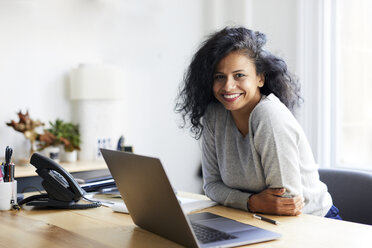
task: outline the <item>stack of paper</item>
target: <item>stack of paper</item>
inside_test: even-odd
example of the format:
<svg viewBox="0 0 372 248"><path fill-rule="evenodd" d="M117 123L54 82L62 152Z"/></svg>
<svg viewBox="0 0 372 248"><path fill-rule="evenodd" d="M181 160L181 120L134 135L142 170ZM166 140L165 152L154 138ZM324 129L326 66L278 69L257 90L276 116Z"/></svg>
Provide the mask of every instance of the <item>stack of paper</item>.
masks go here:
<svg viewBox="0 0 372 248"><path fill-rule="evenodd" d="M217 205L217 203L208 199L196 199L178 196L177 197L183 210L186 214L191 212L194 211L199 210ZM124 202L115 202L111 207L113 211L125 213L129 213L127 208Z"/></svg>

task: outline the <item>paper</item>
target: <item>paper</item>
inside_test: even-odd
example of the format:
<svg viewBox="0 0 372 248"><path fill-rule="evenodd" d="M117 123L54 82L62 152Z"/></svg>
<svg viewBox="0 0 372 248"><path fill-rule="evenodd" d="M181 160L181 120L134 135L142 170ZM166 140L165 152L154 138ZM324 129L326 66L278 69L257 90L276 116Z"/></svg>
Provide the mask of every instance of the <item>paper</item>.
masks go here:
<svg viewBox="0 0 372 248"><path fill-rule="evenodd" d="M198 199L189 198L178 196L177 197L180 202L181 200L181 206L183 210L185 213L189 213L193 211L199 210L217 205L217 203L209 199L204 200Z"/></svg>
<svg viewBox="0 0 372 248"><path fill-rule="evenodd" d="M103 206L111 207L116 203L121 203L123 202L120 195L118 194L102 194L88 193L84 195L86 198L94 201L99 201L101 202Z"/></svg>
<svg viewBox="0 0 372 248"><path fill-rule="evenodd" d="M193 211L199 210L217 205L217 203L208 199L203 200L177 196L178 199L185 214L186 213L187 214ZM111 206L112 210L116 212L129 213L127 208L124 202L122 201L120 202L116 202Z"/></svg>
<svg viewBox="0 0 372 248"><path fill-rule="evenodd" d="M125 204L123 203L125 202L120 202L122 203L115 203L111 206L112 210L116 212L129 213L127 208Z"/></svg>

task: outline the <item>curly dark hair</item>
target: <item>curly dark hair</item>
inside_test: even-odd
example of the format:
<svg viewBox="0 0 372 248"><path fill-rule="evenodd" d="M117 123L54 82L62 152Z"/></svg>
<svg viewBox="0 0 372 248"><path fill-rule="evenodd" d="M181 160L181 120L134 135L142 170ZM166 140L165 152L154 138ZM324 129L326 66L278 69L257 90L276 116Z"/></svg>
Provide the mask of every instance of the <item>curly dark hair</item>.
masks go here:
<svg viewBox="0 0 372 248"><path fill-rule="evenodd" d="M191 62L185 73L175 107L175 111L182 114L183 122L183 128L189 120L191 124L190 131L196 139L200 138L203 128L201 120L204 115L209 104L218 100L214 97L213 90L213 77L216 67L220 60L230 53L236 51L241 52L249 57L255 63L257 75L264 75L265 80L264 85L260 89L261 94L268 95L271 93L275 94L280 100L284 104L294 113L299 104L302 99L300 95L300 86L297 79L287 70L287 66L283 59L275 56L269 52L262 49L266 42L266 38L265 34L242 27L225 27L225 28L209 36L201 45L193 57Z"/></svg>

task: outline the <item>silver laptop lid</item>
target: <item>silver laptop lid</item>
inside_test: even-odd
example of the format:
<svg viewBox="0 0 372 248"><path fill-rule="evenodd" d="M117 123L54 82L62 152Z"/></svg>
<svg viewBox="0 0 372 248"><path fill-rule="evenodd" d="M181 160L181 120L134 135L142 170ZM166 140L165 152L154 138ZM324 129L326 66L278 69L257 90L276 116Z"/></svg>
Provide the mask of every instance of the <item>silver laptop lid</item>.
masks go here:
<svg viewBox="0 0 372 248"><path fill-rule="evenodd" d="M192 231L188 220L183 212L159 159L123 152L104 149L101 149L102 154L127 207L132 219L136 225L187 247L198 247L196 239Z"/></svg>

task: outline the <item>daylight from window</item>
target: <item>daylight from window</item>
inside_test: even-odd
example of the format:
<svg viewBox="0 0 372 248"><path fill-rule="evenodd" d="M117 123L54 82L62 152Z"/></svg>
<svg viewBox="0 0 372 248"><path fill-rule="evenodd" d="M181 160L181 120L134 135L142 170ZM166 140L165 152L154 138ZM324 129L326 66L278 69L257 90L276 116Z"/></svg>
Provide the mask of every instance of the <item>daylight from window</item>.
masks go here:
<svg viewBox="0 0 372 248"><path fill-rule="evenodd" d="M335 1L336 6L335 25L336 29L335 36L336 51L335 58L336 71L335 80L336 93L337 103L337 116L335 125L336 129L336 161L339 166L372 170L372 72L372 17L371 13L372 7L372 1L366 0L348 1L350 0L343 0L339 1Z"/></svg>

